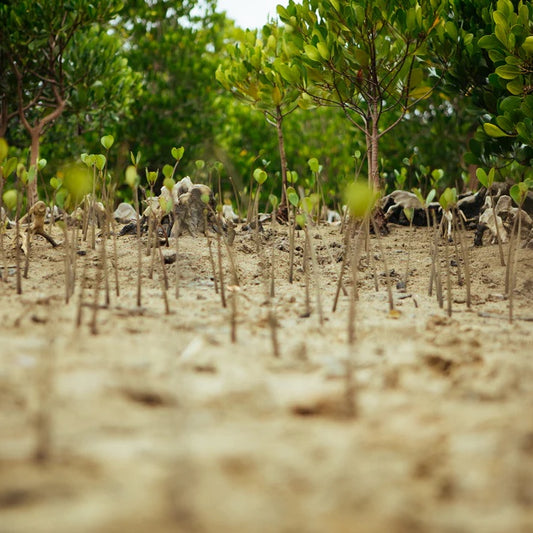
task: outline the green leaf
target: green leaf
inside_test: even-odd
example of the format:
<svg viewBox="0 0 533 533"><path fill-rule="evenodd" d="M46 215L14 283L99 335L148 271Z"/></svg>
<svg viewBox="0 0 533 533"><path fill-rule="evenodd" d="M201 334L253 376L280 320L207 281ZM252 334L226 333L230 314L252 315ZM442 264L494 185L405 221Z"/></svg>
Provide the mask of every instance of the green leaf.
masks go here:
<svg viewBox="0 0 533 533"><path fill-rule="evenodd" d="M513 185L510 190L510 195L515 203L519 206L523 206L522 205L525 199L528 191L528 187L526 183L520 181L520 183Z"/></svg>
<svg viewBox="0 0 533 533"><path fill-rule="evenodd" d="M522 76L520 76L506 84L506 87L511 94L516 95L521 95L524 91L524 86Z"/></svg>
<svg viewBox="0 0 533 533"><path fill-rule="evenodd" d="M309 44L305 44L304 46L304 50L307 57L313 61L318 62L322 60L321 56L318 50L315 46Z"/></svg>
<svg viewBox="0 0 533 533"><path fill-rule="evenodd" d="M7 141L3 138L0 137L0 163L4 161L7 157L8 153L8 145Z"/></svg>
<svg viewBox="0 0 533 533"><path fill-rule="evenodd" d="M476 176L478 180L481 184L482 185L487 188L491 185L488 184L488 178L487 174L483 168L479 167L476 170Z"/></svg>
<svg viewBox="0 0 533 533"><path fill-rule="evenodd" d="M178 161L180 161L184 154L184 148L183 146L178 148L174 147L172 148L171 153L172 157Z"/></svg>
<svg viewBox="0 0 533 533"><path fill-rule="evenodd" d="M409 91L409 95L411 98L418 99L426 99L430 97L433 89L430 87L421 86Z"/></svg>
<svg viewBox="0 0 533 533"><path fill-rule="evenodd" d="M512 112L520 108L522 101L522 99L516 96L510 96L503 99L500 104L500 110L504 112Z"/></svg>
<svg viewBox="0 0 533 533"><path fill-rule="evenodd" d="M533 35L529 35L522 44L522 47L528 55L533 55Z"/></svg>
<svg viewBox="0 0 533 533"><path fill-rule="evenodd" d="M175 184L175 181L169 177L166 177L163 182L163 185L171 192ZM164 170L163 171L164 173Z"/></svg>
<svg viewBox="0 0 533 533"><path fill-rule="evenodd" d="M296 183L299 177L297 172L295 171L288 171L287 174L287 181L290 183Z"/></svg>
<svg viewBox="0 0 533 533"><path fill-rule="evenodd" d="M495 71L497 75L504 79L512 80L519 76L521 72L519 68L514 65L509 65L508 64L497 67Z"/></svg>
<svg viewBox="0 0 533 533"><path fill-rule="evenodd" d="M131 165L127 167L125 176L125 180L128 185L132 188L133 188L137 185L138 181L138 177L137 170L134 166Z"/></svg>
<svg viewBox="0 0 533 533"><path fill-rule="evenodd" d="M269 197L269 201L273 208L275 211L279 203L279 200L277 196L273 194L270 194Z"/></svg>
<svg viewBox="0 0 533 533"><path fill-rule="evenodd" d="M319 163L317 158L312 158L308 160L308 164L312 172L317 173L318 173L319 169Z"/></svg>
<svg viewBox="0 0 533 533"><path fill-rule="evenodd" d="M480 38L478 42L478 47L490 50L491 49L495 49L501 47L500 42L495 36L491 34L492 35L486 35Z"/></svg>
<svg viewBox="0 0 533 533"><path fill-rule="evenodd" d="M95 155L95 165L98 169L99 170L103 170L104 167L106 163L106 157L102 154L99 154Z"/></svg>
<svg viewBox="0 0 533 533"><path fill-rule="evenodd" d="M146 169L146 178L148 182L150 185L154 185L157 180L158 175L158 171L148 171L148 169Z"/></svg>
<svg viewBox="0 0 533 533"><path fill-rule="evenodd" d="M486 134L494 138L507 137L511 136L506 133L507 132L502 131L499 127L490 123L485 123L484 125L483 123L483 128Z"/></svg>
<svg viewBox="0 0 533 533"><path fill-rule="evenodd" d="M442 208L447 211L457 203L457 193L455 188L449 188L449 187L444 190L439 199L439 202Z"/></svg>
<svg viewBox="0 0 533 533"><path fill-rule="evenodd" d="M266 172L262 169L260 168L256 168L253 173L253 176L256 182L261 185L265 182L268 176Z"/></svg>
<svg viewBox="0 0 533 533"><path fill-rule="evenodd" d="M106 135L102 137L101 138L100 140L102 145L106 150L109 150L112 146L114 142L114 137L111 135Z"/></svg>
<svg viewBox="0 0 533 533"><path fill-rule="evenodd" d="M205 162L206 161L198 159L200 160L196 160L195 163L196 168L199 170L203 169L205 166Z"/></svg>
<svg viewBox="0 0 533 533"><path fill-rule="evenodd" d="M166 164L165 164L162 170L162 172L165 178L169 179L172 175L173 171L174 170L172 165Z"/></svg>
<svg viewBox="0 0 533 533"><path fill-rule="evenodd" d="M307 220L305 215L303 214L298 214L297 216L296 214L295 221L296 225L300 227L300 228L304 228L306 225Z"/></svg>
<svg viewBox="0 0 533 533"><path fill-rule="evenodd" d="M5 191L2 197L4 205L10 210L14 210L16 208L18 195L16 190L12 189L13 190L9 190Z"/></svg>
<svg viewBox="0 0 533 533"><path fill-rule="evenodd" d="M43 158L40 158L38 162L38 170L41 170L45 168L47 164L47 160Z"/></svg>
<svg viewBox="0 0 533 533"><path fill-rule="evenodd" d="M295 207L297 207L299 203L299 197L296 191L293 187L288 187L287 190L287 198L291 204Z"/></svg>
<svg viewBox="0 0 533 533"><path fill-rule="evenodd" d="M371 213L377 199L377 194L367 183L359 182L353 182L344 190L344 200L351 215L356 218L363 218Z"/></svg>
<svg viewBox="0 0 533 533"><path fill-rule="evenodd" d="M3 168L4 178L6 178L13 173L16 169L18 164L18 159L15 157L11 157L13 158L8 159Z"/></svg>

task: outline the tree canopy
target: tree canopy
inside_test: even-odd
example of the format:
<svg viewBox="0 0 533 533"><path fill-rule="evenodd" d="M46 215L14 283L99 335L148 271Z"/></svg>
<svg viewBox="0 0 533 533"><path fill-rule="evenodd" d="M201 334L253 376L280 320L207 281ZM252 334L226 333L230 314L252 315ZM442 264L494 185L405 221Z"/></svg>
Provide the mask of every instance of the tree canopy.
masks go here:
<svg viewBox="0 0 533 533"><path fill-rule="evenodd" d="M381 188L476 188L476 167L497 168L502 179L522 180L532 172L533 144L533 8L524 1L430 0L426 2L373 0L316 0L288 1L278 7L279 19L247 33L217 9L216 0L114 0L96 5L87 0L52 2L21 0L0 5L0 137L6 137L10 153L37 170L40 157L48 160L48 166L40 168L40 192L63 164L99 149L99 138L110 133L117 139L108 162L119 175L128 163L130 152L141 154L140 164L153 172L172 161L171 148L185 146L179 172L207 181L216 162L226 192L236 185L244 196L253 170L260 166L276 177L272 184L276 195L285 192L288 168L310 180L309 159L317 159L331 199L359 173Z"/></svg>

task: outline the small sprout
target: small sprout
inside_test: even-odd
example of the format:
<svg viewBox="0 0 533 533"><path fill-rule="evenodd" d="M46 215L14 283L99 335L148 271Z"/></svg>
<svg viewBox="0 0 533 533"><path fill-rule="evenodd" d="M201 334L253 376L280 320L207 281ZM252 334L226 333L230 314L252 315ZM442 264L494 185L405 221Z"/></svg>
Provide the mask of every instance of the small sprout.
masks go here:
<svg viewBox="0 0 533 533"><path fill-rule="evenodd" d="M41 170L45 168L47 164L47 160L43 158L40 158L38 162L38 170Z"/></svg>
<svg viewBox="0 0 533 533"><path fill-rule="evenodd" d="M512 186L510 190L510 195L516 204L521 207L524 202L529 189L528 182L521 182Z"/></svg>
<svg viewBox="0 0 533 533"><path fill-rule="evenodd" d="M210 198L209 194L202 194L201 197L202 202L207 205L208 203L209 205Z"/></svg>
<svg viewBox="0 0 533 533"><path fill-rule="evenodd" d="M60 189L62 185L62 180L57 177L52 177L49 182L51 187L56 191Z"/></svg>
<svg viewBox="0 0 533 533"><path fill-rule="evenodd" d="M317 173L320 171L320 165L317 158L312 158L308 160L309 169L310 168L312 172Z"/></svg>
<svg viewBox="0 0 533 533"><path fill-rule="evenodd" d="M300 228L304 228L306 225L306 216L303 214L298 214L295 218L296 225L300 227Z"/></svg>
<svg viewBox="0 0 533 533"><path fill-rule="evenodd" d="M268 176L266 172L262 169L258 168L256 168L253 173L253 176L257 183L261 185L265 182Z"/></svg>
<svg viewBox="0 0 533 533"><path fill-rule="evenodd" d="M4 204L8 209L13 210L14 210L17 204L17 197L18 199L17 191L13 189L4 192L2 199Z"/></svg>
<svg viewBox="0 0 533 533"><path fill-rule="evenodd" d="M173 179L169 177L166 177L163 183L164 186L170 191L172 191L173 187L174 187L175 183Z"/></svg>
<svg viewBox="0 0 533 533"><path fill-rule="evenodd" d="M162 170L162 172L165 178L168 179L172 177L173 171L174 170L172 166L168 164L165 164Z"/></svg>
<svg viewBox="0 0 533 533"><path fill-rule="evenodd" d="M172 201L168 200L164 197L160 196L158 200L159 200L159 204L164 214L169 214L172 209Z"/></svg>
<svg viewBox="0 0 533 533"><path fill-rule="evenodd" d="M93 157L95 158L95 162L94 163L98 170L102 171L106 163L106 157L102 154L97 154Z"/></svg>
<svg viewBox="0 0 533 533"><path fill-rule="evenodd" d="M298 180L298 173L295 171L288 171L287 174L287 181L292 184L296 183Z"/></svg>
<svg viewBox="0 0 533 533"><path fill-rule="evenodd" d="M134 156L133 152L130 151L130 158L132 165L137 166L139 165L141 158L142 155L140 151L138 151L136 156Z"/></svg>
<svg viewBox="0 0 533 533"><path fill-rule="evenodd" d="M156 180L157 180L158 174L159 171L148 171L148 169L146 169L146 178L149 184L151 185L155 184Z"/></svg>
<svg viewBox="0 0 533 533"><path fill-rule="evenodd" d="M92 189L92 178L87 168L84 167L78 164L73 164L63 169L64 177L64 187L68 190L71 197L76 205L86 195L90 193Z"/></svg>
<svg viewBox="0 0 533 533"><path fill-rule="evenodd" d="M126 183L132 188L135 188L138 184L138 176L136 168L131 165L127 167L125 179Z"/></svg>
<svg viewBox="0 0 533 533"><path fill-rule="evenodd" d="M114 137L111 135L106 135L100 138L102 139L100 140L103 147L107 150L109 150L112 146L114 142Z"/></svg>
<svg viewBox="0 0 533 533"><path fill-rule="evenodd" d="M287 190L287 197L289 201L294 207L298 207L300 199L296 191L293 187L288 187Z"/></svg>
<svg viewBox="0 0 533 533"><path fill-rule="evenodd" d="M198 170L202 170L205 166L205 161L203 160L196 160L195 163L195 165Z"/></svg>
<svg viewBox="0 0 533 533"><path fill-rule="evenodd" d="M344 195L346 204L351 215L356 218L363 218L367 216L372 212L378 197L378 193L367 184L362 182L352 182L346 189Z"/></svg>
<svg viewBox="0 0 533 533"><path fill-rule="evenodd" d="M269 201L273 208L275 211L279 203L279 200L277 196L273 194L270 194L269 197Z"/></svg>
<svg viewBox="0 0 533 533"><path fill-rule="evenodd" d="M178 148L174 147L172 148L171 153L172 157L178 161L180 161L184 154L184 148L183 146Z"/></svg>

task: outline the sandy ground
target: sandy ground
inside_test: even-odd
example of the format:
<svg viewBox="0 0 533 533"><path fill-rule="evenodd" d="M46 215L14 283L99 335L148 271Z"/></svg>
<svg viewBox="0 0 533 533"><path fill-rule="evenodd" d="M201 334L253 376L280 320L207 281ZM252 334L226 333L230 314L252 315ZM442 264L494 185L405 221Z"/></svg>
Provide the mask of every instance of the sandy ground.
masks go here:
<svg viewBox="0 0 533 533"><path fill-rule="evenodd" d="M391 234L382 240L393 282L396 313L389 313L382 256L375 237L360 263L355 345L347 345L349 296L341 294L336 313L331 312L340 265L343 238L337 226L310 230L320 268L318 274L324 321L320 324L314 281L310 290L312 313L305 317L305 276L302 270L303 232L298 233L295 282L288 284L288 238L283 227L273 237L268 226L259 255L252 235L238 230L233 248L241 287L236 300L236 343L231 342L231 292L226 309L215 292L206 238L183 236L179 243L180 296L175 299L174 265L168 265L170 314L165 313L159 265L149 280L150 258L143 255L142 308L136 306L136 237L127 235L118 240L119 299L110 266L110 305L106 307L101 293L95 334L91 333L92 306L99 252L80 244L75 295L65 304L65 246L53 248L40 236L34 238L28 276L17 296L14 269L0 286L0 533L83 532L454 532L533 532L533 250L519 250L513 324L508 321L509 302L504 296L504 270L499 263L497 246L472 247L473 233L467 235L472 266L472 308L467 309L455 266L452 270L452 318L427 293L430 268L429 239L426 230L393 226ZM269 307L264 275L273 240L276 245L276 295ZM75 325L84 263L88 277L81 328ZM280 358L273 356L269 309L277 315ZM14 266L12 229L5 240L8 267ZM408 266L410 274L405 293L395 287ZM225 287L232 285L228 256L224 249ZM346 376L347 360L353 362L353 397ZM375 291L372 267L376 265L380 291ZM350 399L354 400L356 415L350 416ZM111 240L106 249L113 258Z"/></svg>

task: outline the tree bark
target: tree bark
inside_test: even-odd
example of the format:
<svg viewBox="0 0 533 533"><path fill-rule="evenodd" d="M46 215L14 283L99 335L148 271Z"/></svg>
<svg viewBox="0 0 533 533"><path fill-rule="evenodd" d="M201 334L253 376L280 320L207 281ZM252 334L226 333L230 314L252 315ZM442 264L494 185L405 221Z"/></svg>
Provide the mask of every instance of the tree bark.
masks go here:
<svg viewBox="0 0 533 533"><path fill-rule="evenodd" d="M281 165L282 187L280 203L278 210L278 217L284 220L288 220L289 209L287 195L287 162L283 132L282 128L283 120L283 116L280 105L276 107L276 125Z"/></svg>

